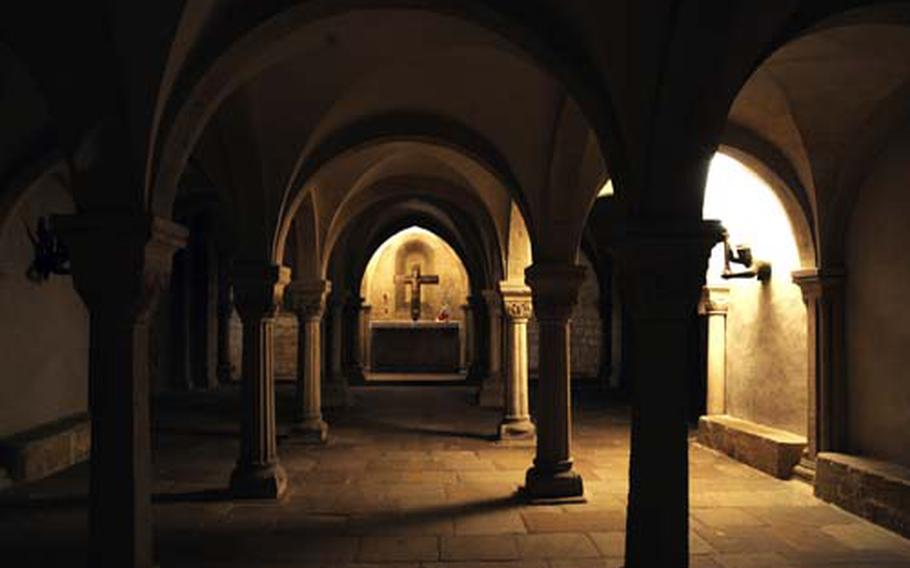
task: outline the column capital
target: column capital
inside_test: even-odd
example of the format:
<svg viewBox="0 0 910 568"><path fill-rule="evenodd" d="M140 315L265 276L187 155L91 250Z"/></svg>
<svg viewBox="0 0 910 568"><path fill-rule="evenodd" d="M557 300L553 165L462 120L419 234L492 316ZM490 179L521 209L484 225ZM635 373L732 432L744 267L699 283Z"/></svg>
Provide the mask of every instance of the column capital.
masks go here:
<svg viewBox="0 0 910 568"><path fill-rule="evenodd" d="M233 277L235 304L243 319L252 318L267 318L274 317L280 304L284 291L290 280L291 270L287 267L259 262L235 261L233 268Z"/></svg>
<svg viewBox="0 0 910 568"><path fill-rule="evenodd" d="M525 270L526 281L532 292L534 311L539 321L552 320L568 321L577 302L579 290L584 281L587 269L583 266L571 263L536 263Z"/></svg>
<svg viewBox="0 0 910 568"><path fill-rule="evenodd" d="M668 222L645 223L626 228L623 236L614 248L619 271L620 282L625 301L634 317L657 320L674 320L688 318L697 304L704 284L710 250L722 239L723 227L718 221L697 221L688 223Z"/></svg>
<svg viewBox="0 0 910 568"><path fill-rule="evenodd" d="M730 297L730 286L725 286L710 285L702 287L702 293L698 308L700 315L720 315L725 316L729 310Z"/></svg>
<svg viewBox="0 0 910 568"><path fill-rule="evenodd" d="M504 281L499 283L499 288L505 312L510 321L519 322L528 320L532 314L532 293L530 288L522 282Z"/></svg>
<svg viewBox="0 0 910 568"><path fill-rule="evenodd" d="M326 300L331 290L331 282L321 279L293 280L288 286L285 293L289 307L300 319L305 320L321 319L326 306Z"/></svg>
<svg viewBox="0 0 910 568"><path fill-rule="evenodd" d="M800 287L804 301L808 304L815 301L821 297L832 294L839 294L843 292L846 276L846 271L842 268L837 268L819 269L815 268L795 271L791 273L794 284Z"/></svg>
<svg viewBox="0 0 910 568"><path fill-rule="evenodd" d="M53 226L69 249L75 287L84 301L92 311L99 313L113 312L121 315L142 318L148 316L161 291L168 286L174 252L186 244L188 233L184 227L169 220L153 216L137 215L82 213L84 214L53 216Z"/></svg>

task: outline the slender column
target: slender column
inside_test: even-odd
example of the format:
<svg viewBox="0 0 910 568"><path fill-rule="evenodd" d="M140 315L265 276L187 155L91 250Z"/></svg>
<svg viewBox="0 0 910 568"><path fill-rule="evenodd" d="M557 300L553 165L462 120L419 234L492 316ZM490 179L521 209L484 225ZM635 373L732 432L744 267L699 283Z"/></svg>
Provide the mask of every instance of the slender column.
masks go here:
<svg viewBox="0 0 910 568"><path fill-rule="evenodd" d="M571 455L570 338L569 328L571 315L585 276L585 267L573 264L537 263L526 269L526 280L532 289L534 311L539 327L539 367L537 417L537 451L533 467L527 472L525 489L532 500L578 501L583 499L583 484L581 476L573 470L573 461Z"/></svg>
<svg viewBox="0 0 910 568"><path fill-rule="evenodd" d="M704 286L698 313L708 316L707 377L707 398L706 411L708 415L721 415L726 413L726 319L729 306L729 287L723 286Z"/></svg>
<svg viewBox="0 0 910 568"><path fill-rule="evenodd" d="M505 382L505 411L503 420L499 428L500 440L529 440L535 437L535 426L530 419L528 389L528 361L527 324L532 312L531 297L531 290L522 283L501 282L500 287L505 309L507 327L506 340L507 375Z"/></svg>
<svg viewBox="0 0 910 568"><path fill-rule="evenodd" d="M462 321L459 327L459 338L460 342L459 363L460 369L467 374L469 368L470 362L469 335L469 323L471 316L471 306L467 304L463 304L461 308L463 316Z"/></svg>
<svg viewBox="0 0 910 568"><path fill-rule="evenodd" d="M227 262L220 262L219 267L218 300L218 319L217 324L218 328L217 345L217 373L219 382L223 384L231 382L231 364L230 359L231 325L230 321L233 310L233 302L232 293Z"/></svg>
<svg viewBox="0 0 910 568"><path fill-rule="evenodd" d="M364 300L356 294L349 297L344 309L344 336L345 346L343 359L346 373L350 380L363 381L364 377L362 361L361 333L361 307Z"/></svg>
<svg viewBox="0 0 910 568"><path fill-rule="evenodd" d="M688 336L704 282L710 249L720 239L721 229L719 222L700 222L675 227L664 222L632 229L617 248L620 281L624 302L630 316L634 340L630 353L633 405L625 567L630 568L651 568L657 566L684 568L688 565L688 432L686 403L687 389Z"/></svg>
<svg viewBox="0 0 910 568"><path fill-rule="evenodd" d="M328 428L322 417L321 391L322 383L322 360L321 329L322 317L325 310L325 300L331 286L328 281L320 280L295 281L287 289L291 308L297 316L299 324L298 339L298 356L296 402L296 421L294 429L302 441L310 443L326 443Z"/></svg>
<svg viewBox="0 0 910 568"><path fill-rule="evenodd" d="M370 325L371 319L372 306L361 302L360 309L360 316L358 320L358 326L361 366L364 372L369 372L371 368L371 329Z"/></svg>
<svg viewBox="0 0 910 568"><path fill-rule="evenodd" d="M192 332L191 328L192 296L192 262L190 249L179 250L174 256L173 263L173 286L171 290L171 318L174 386L182 390L190 390L194 387L192 369Z"/></svg>
<svg viewBox="0 0 910 568"><path fill-rule="evenodd" d="M807 308L808 394L808 440L807 455L811 469L818 452L837 452L846 450L846 388L844 320L844 291L845 275L843 270L821 270L813 269L793 272L793 281L800 287Z"/></svg>
<svg viewBox="0 0 910 568"><path fill-rule="evenodd" d="M191 236L193 269L192 273L193 291L191 308L193 345L192 350L194 383L197 388L210 389L217 387L217 320L218 316L217 293L218 279L216 250L213 233L215 224L210 212L201 213L202 220L197 224L196 234Z"/></svg>
<svg viewBox="0 0 910 568"><path fill-rule="evenodd" d="M350 396L342 365L342 332L344 299L336 292L332 292L332 300L329 307L329 316L327 324L329 339L327 352L329 369L324 383L323 406L327 408L347 407L350 403Z"/></svg>
<svg viewBox="0 0 910 568"><path fill-rule="evenodd" d="M502 408L504 403L504 390L502 370L502 298L497 290L484 290L482 294L487 303L489 318L489 364L488 375L482 382L479 394L479 406L486 408Z"/></svg>
<svg viewBox="0 0 910 568"><path fill-rule="evenodd" d="M273 360L273 337L274 319L285 288L290 278L290 271L285 267L264 264L237 262L234 267L235 300L243 325L242 386L242 431L240 456L231 478L231 491L238 498L277 498L284 492L287 482L286 474L278 459L276 440L275 395Z"/></svg>
<svg viewBox="0 0 910 568"><path fill-rule="evenodd" d="M153 564L153 538L150 496L151 484L148 358L150 316L162 290L167 286L174 251L185 244L186 230L175 224L158 218L84 214L54 218L53 225L69 248L75 287L90 311L89 402L92 425L89 524L89 566L101 568L150 568Z"/></svg>

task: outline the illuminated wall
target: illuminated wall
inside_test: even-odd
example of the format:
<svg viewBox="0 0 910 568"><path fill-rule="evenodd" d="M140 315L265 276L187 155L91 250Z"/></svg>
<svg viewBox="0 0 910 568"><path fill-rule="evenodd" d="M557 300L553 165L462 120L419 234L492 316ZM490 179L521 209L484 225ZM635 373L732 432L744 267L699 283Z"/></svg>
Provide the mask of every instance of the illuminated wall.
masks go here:
<svg viewBox="0 0 910 568"><path fill-rule="evenodd" d="M423 285L421 293L421 320L433 320L445 307L452 320L462 320L464 316L461 307L466 303L469 292L469 286L467 272L456 252L441 238L429 231L416 227L411 227L394 235L379 247L369 261L361 284L361 294L372 307L371 319L375 321L410 321L411 287L395 283L395 275L410 275L414 266L418 266L422 275L438 275L439 285Z"/></svg>
<svg viewBox="0 0 910 568"><path fill-rule="evenodd" d="M730 286L730 305L727 317L726 352L726 411L729 415L804 435L807 427L807 388L806 313L799 288L792 281L791 272L802 267L794 229L786 210L773 189L754 172L730 156L718 153L712 163L705 196L704 219L720 219L729 232L732 244L750 244L755 258L772 262L772 281L763 284L756 280L725 280L721 278L723 267L723 247L719 244L713 251L707 275L709 285ZM734 264L734 270L743 268Z"/></svg>
<svg viewBox="0 0 910 568"><path fill-rule="evenodd" d="M910 466L910 314L910 295L907 284L910 280L910 254L906 251L910 237L910 166L910 129L905 129L880 156L859 192L847 237L846 324L848 431L851 452Z"/></svg>

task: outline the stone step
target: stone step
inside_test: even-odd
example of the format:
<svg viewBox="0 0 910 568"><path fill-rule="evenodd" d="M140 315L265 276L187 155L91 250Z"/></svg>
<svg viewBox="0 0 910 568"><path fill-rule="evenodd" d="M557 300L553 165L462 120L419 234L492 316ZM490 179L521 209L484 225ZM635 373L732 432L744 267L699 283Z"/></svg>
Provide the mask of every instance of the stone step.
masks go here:
<svg viewBox="0 0 910 568"><path fill-rule="evenodd" d="M793 468L793 478L804 481L811 485L814 483L816 472L816 466L815 462L803 456L798 464Z"/></svg>
<svg viewBox="0 0 910 568"><path fill-rule="evenodd" d="M698 441L703 445L720 451L748 465L781 479L789 479L800 460L807 443L804 437L752 422L725 415L701 416L698 429Z"/></svg>

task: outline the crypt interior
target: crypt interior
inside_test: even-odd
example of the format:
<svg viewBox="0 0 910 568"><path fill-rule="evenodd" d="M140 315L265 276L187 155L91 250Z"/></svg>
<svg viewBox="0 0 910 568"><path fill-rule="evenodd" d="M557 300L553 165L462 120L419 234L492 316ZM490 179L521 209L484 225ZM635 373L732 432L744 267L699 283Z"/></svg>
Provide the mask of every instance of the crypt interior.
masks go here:
<svg viewBox="0 0 910 568"><path fill-rule="evenodd" d="M910 257L910 44L910 3L851 0L675 1L197 0L55 3L38 0L0 9L0 566L360 568L907 568L910 563Z"/></svg>

